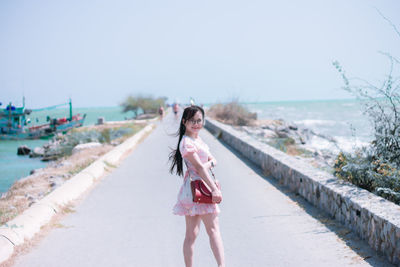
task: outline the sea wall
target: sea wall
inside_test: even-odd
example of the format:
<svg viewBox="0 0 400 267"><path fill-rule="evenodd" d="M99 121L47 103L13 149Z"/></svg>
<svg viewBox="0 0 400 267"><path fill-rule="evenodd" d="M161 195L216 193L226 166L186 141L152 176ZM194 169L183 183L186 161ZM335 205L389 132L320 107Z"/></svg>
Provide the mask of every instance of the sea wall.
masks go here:
<svg viewBox="0 0 400 267"><path fill-rule="evenodd" d="M400 206L388 201L365 190L338 179L329 173L321 171L302 161L286 154L268 145L256 140L245 133L240 132L229 126L207 118L205 127L215 136L233 148L262 169L265 175L270 175L292 191L298 193L315 206L325 211L348 228L354 231L374 249L385 254L392 263L400 265Z"/></svg>

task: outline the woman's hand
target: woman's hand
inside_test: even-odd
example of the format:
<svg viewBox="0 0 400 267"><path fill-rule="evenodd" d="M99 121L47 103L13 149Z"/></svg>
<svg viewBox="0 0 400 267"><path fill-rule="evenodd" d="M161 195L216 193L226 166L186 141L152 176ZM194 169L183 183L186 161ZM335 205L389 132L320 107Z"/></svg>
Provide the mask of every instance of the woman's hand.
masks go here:
<svg viewBox="0 0 400 267"><path fill-rule="evenodd" d="M212 201L215 203L220 203L222 200L222 194L220 190L219 189L215 189L217 190L214 190L211 192L212 196Z"/></svg>

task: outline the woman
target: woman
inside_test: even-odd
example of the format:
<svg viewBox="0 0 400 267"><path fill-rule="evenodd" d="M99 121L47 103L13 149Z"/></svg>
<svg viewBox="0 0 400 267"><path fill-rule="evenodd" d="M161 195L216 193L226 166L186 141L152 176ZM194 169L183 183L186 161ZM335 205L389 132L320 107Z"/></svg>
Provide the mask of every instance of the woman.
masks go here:
<svg viewBox="0 0 400 267"><path fill-rule="evenodd" d="M208 146L202 140L197 133L203 128L204 116L204 111L201 107L193 105L185 108L180 122L179 133L179 139L177 149L171 153L170 158L172 160L171 173L176 169L176 174L183 176L183 159L187 167L187 170L184 177L184 181L178 195L178 200L173 209L173 214L185 216L186 226L186 233L183 245L183 249L184 259L186 267L191 267L193 263L193 255L194 243L200 228L200 222L203 221L210 241L210 245L219 267L225 266L223 245L219 228L218 214L220 210L217 204L222 201L222 195L210 176L208 170L217 164L215 158L210 154ZM191 200L190 183L190 178L193 180L202 179L208 185L212 192L212 199L214 203L210 204L195 203Z"/></svg>

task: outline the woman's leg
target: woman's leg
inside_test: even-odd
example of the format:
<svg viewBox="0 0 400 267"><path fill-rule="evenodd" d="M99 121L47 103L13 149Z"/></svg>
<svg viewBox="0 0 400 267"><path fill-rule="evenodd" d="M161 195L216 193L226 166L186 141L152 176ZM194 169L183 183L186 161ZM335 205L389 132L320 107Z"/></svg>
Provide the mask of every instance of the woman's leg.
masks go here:
<svg viewBox="0 0 400 267"><path fill-rule="evenodd" d="M213 214L209 214L201 215L201 219L202 219L209 237L211 249L212 249L214 255L219 267L224 267L225 265L224 252L223 244L220 232L219 225L218 214L216 213L211 213Z"/></svg>
<svg viewBox="0 0 400 267"><path fill-rule="evenodd" d="M185 216L186 224L186 230L185 239L183 245L183 249L185 265L187 267L192 267L193 263L193 259L194 243L200 229L200 218L197 214L196 216Z"/></svg>

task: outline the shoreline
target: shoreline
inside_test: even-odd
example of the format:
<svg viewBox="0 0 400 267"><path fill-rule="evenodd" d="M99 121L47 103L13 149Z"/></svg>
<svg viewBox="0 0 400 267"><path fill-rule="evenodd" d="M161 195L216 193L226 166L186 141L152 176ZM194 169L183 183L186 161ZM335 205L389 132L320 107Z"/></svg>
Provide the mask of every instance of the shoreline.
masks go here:
<svg viewBox="0 0 400 267"><path fill-rule="evenodd" d="M9 187L7 191L1 193L0 198L0 226L13 219L46 196L62 185L75 175L118 145L122 143L127 139L135 135L152 121L150 120L130 120L128 121L120 121L106 122L101 125L94 125L84 126L76 129L75 132L95 131L100 132L106 129L130 126L137 128L132 131L132 133L115 139L108 143L99 143L89 146L76 145L82 147L74 151L69 155L64 155L55 160L48 162L46 167L32 170L30 175L21 178L17 180Z"/></svg>
<svg viewBox="0 0 400 267"><path fill-rule="evenodd" d="M256 140L271 146L287 154L310 164L315 168L332 173L333 171L333 166L337 156L340 152L340 148L336 139L330 136L314 132L313 130L306 127L302 127L292 122L289 122L282 119L255 119L250 125L242 126L232 125L212 117L210 118L236 130L245 133ZM322 144L326 147L322 149L317 144Z"/></svg>

